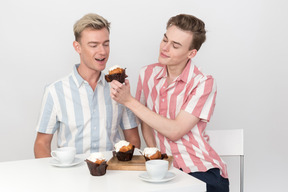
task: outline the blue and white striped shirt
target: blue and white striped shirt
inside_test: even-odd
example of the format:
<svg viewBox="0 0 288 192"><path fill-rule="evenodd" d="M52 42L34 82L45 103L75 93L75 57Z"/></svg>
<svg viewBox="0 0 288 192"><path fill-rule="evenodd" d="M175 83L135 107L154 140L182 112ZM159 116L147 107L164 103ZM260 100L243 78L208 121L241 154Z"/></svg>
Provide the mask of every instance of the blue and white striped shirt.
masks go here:
<svg viewBox="0 0 288 192"><path fill-rule="evenodd" d="M135 115L127 108L111 99L110 94L110 84L106 82L102 71L94 92L88 83L79 74L77 70L79 65L75 65L73 72L64 78L53 83L47 86L44 93L40 115L36 130L41 133L53 134L57 131L58 136L57 141L58 147L69 146L75 146L77 153L88 153L112 150L115 143L121 139L119 128L123 130L137 127L137 121Z"/></svg>

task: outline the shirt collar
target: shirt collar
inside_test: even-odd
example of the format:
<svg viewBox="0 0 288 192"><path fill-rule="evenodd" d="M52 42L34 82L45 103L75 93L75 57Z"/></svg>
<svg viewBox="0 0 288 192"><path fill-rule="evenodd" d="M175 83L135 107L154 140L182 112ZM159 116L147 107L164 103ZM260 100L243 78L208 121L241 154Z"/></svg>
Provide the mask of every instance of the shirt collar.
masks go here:
<svg viewBox="0 0 288 192"><path fill-rule="evenodd" d="M192 73L194 67L193 66L191 63L191 58L186 65L183 71L182 72L174 81L182 81L186 83L187 83L187 79L189 75L190 71ZM167 78L167 65L163 65L163 67L158 74L156 78L157 79L163 78Z"/></svg>
<svg viewBox="0 0 288 192"><path fill-rule="evenodd" d="M79 88L86 82L88 82L82 78L79 73L78 70L77 70L80 64L76 64L73 69L73 74L74 80L76 84L78 87ZM103 72L102 73L101 71L100 76L98 80L97 85L100 84L98 85L103 85L104 85L104 87L107 82L105 80L105 76Z"/></svg>
<svg viewBox="0 0 288 192"><path fill-rule="evenodd" d="M182 81L186 83L187 83L188 79L188 78L191 74L192 72L193 74L194 66L193 64L192 66L191 58L186 65L184 69L181 74L177 77L176 81Z"/></svg>
<svg viewBox="0 0 288 192"><path fill-rule="evenodd" d="M167 78L167 66L166 65L162 65L162 68L156 77L157 80L163 78Z"/></svg>

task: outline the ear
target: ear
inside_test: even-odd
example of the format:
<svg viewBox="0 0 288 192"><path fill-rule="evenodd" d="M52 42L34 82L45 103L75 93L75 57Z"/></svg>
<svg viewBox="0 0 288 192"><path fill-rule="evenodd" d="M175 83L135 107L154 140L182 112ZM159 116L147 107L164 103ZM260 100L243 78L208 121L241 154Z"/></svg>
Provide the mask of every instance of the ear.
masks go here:
<svg viewBox="0 0 288 192"><path fill-rule="evenodd" d="M190 59L196 56L197 52L197 50L195 49L193 49L189 51L188 58Z"/></svg>
<svg viewBox="0 0 288 192"><path fill-rule="evenodd" d="M76 52L78 52L80 55L81 51L81 47L79 42L78 41L74 41L73 44L73 46Z"/></svg>

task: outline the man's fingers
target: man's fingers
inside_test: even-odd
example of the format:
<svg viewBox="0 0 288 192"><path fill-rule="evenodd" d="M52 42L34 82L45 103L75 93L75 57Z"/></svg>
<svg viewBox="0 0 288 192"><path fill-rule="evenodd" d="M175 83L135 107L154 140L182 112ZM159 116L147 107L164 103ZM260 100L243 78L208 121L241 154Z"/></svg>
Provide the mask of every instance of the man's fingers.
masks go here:
<svg viewBox="0 0 288 192"><path fill-rule="evenodd" d="M114 79L111 83L111 88L112 88L118 91L119 92L120 88L121 90L124 85L119 82L115 80Z"/></svg>
<svg viewBox="0 0 288 192"><path fill-rule="evenodd" d="M116 86L118 87L122 87L123 84L116 80L114 80L110 83L112 83Z"/></svg>
<svg viewBox="0 0 288 192"><path fill-rule="evenodd" d="M125 85L129 86L130 84L128 79L125 79Z"/></svg>

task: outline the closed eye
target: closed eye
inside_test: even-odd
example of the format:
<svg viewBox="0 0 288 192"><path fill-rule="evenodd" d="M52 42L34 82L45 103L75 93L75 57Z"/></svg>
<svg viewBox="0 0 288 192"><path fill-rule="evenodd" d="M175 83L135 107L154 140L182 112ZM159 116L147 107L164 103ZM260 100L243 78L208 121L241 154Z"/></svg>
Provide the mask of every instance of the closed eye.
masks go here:
<svg viewBox="0 0 288 192"><path fill-rule="evenodd" d="M177 49L181 47L181 45L174 43L173 44L173 48Z"/></svg>

